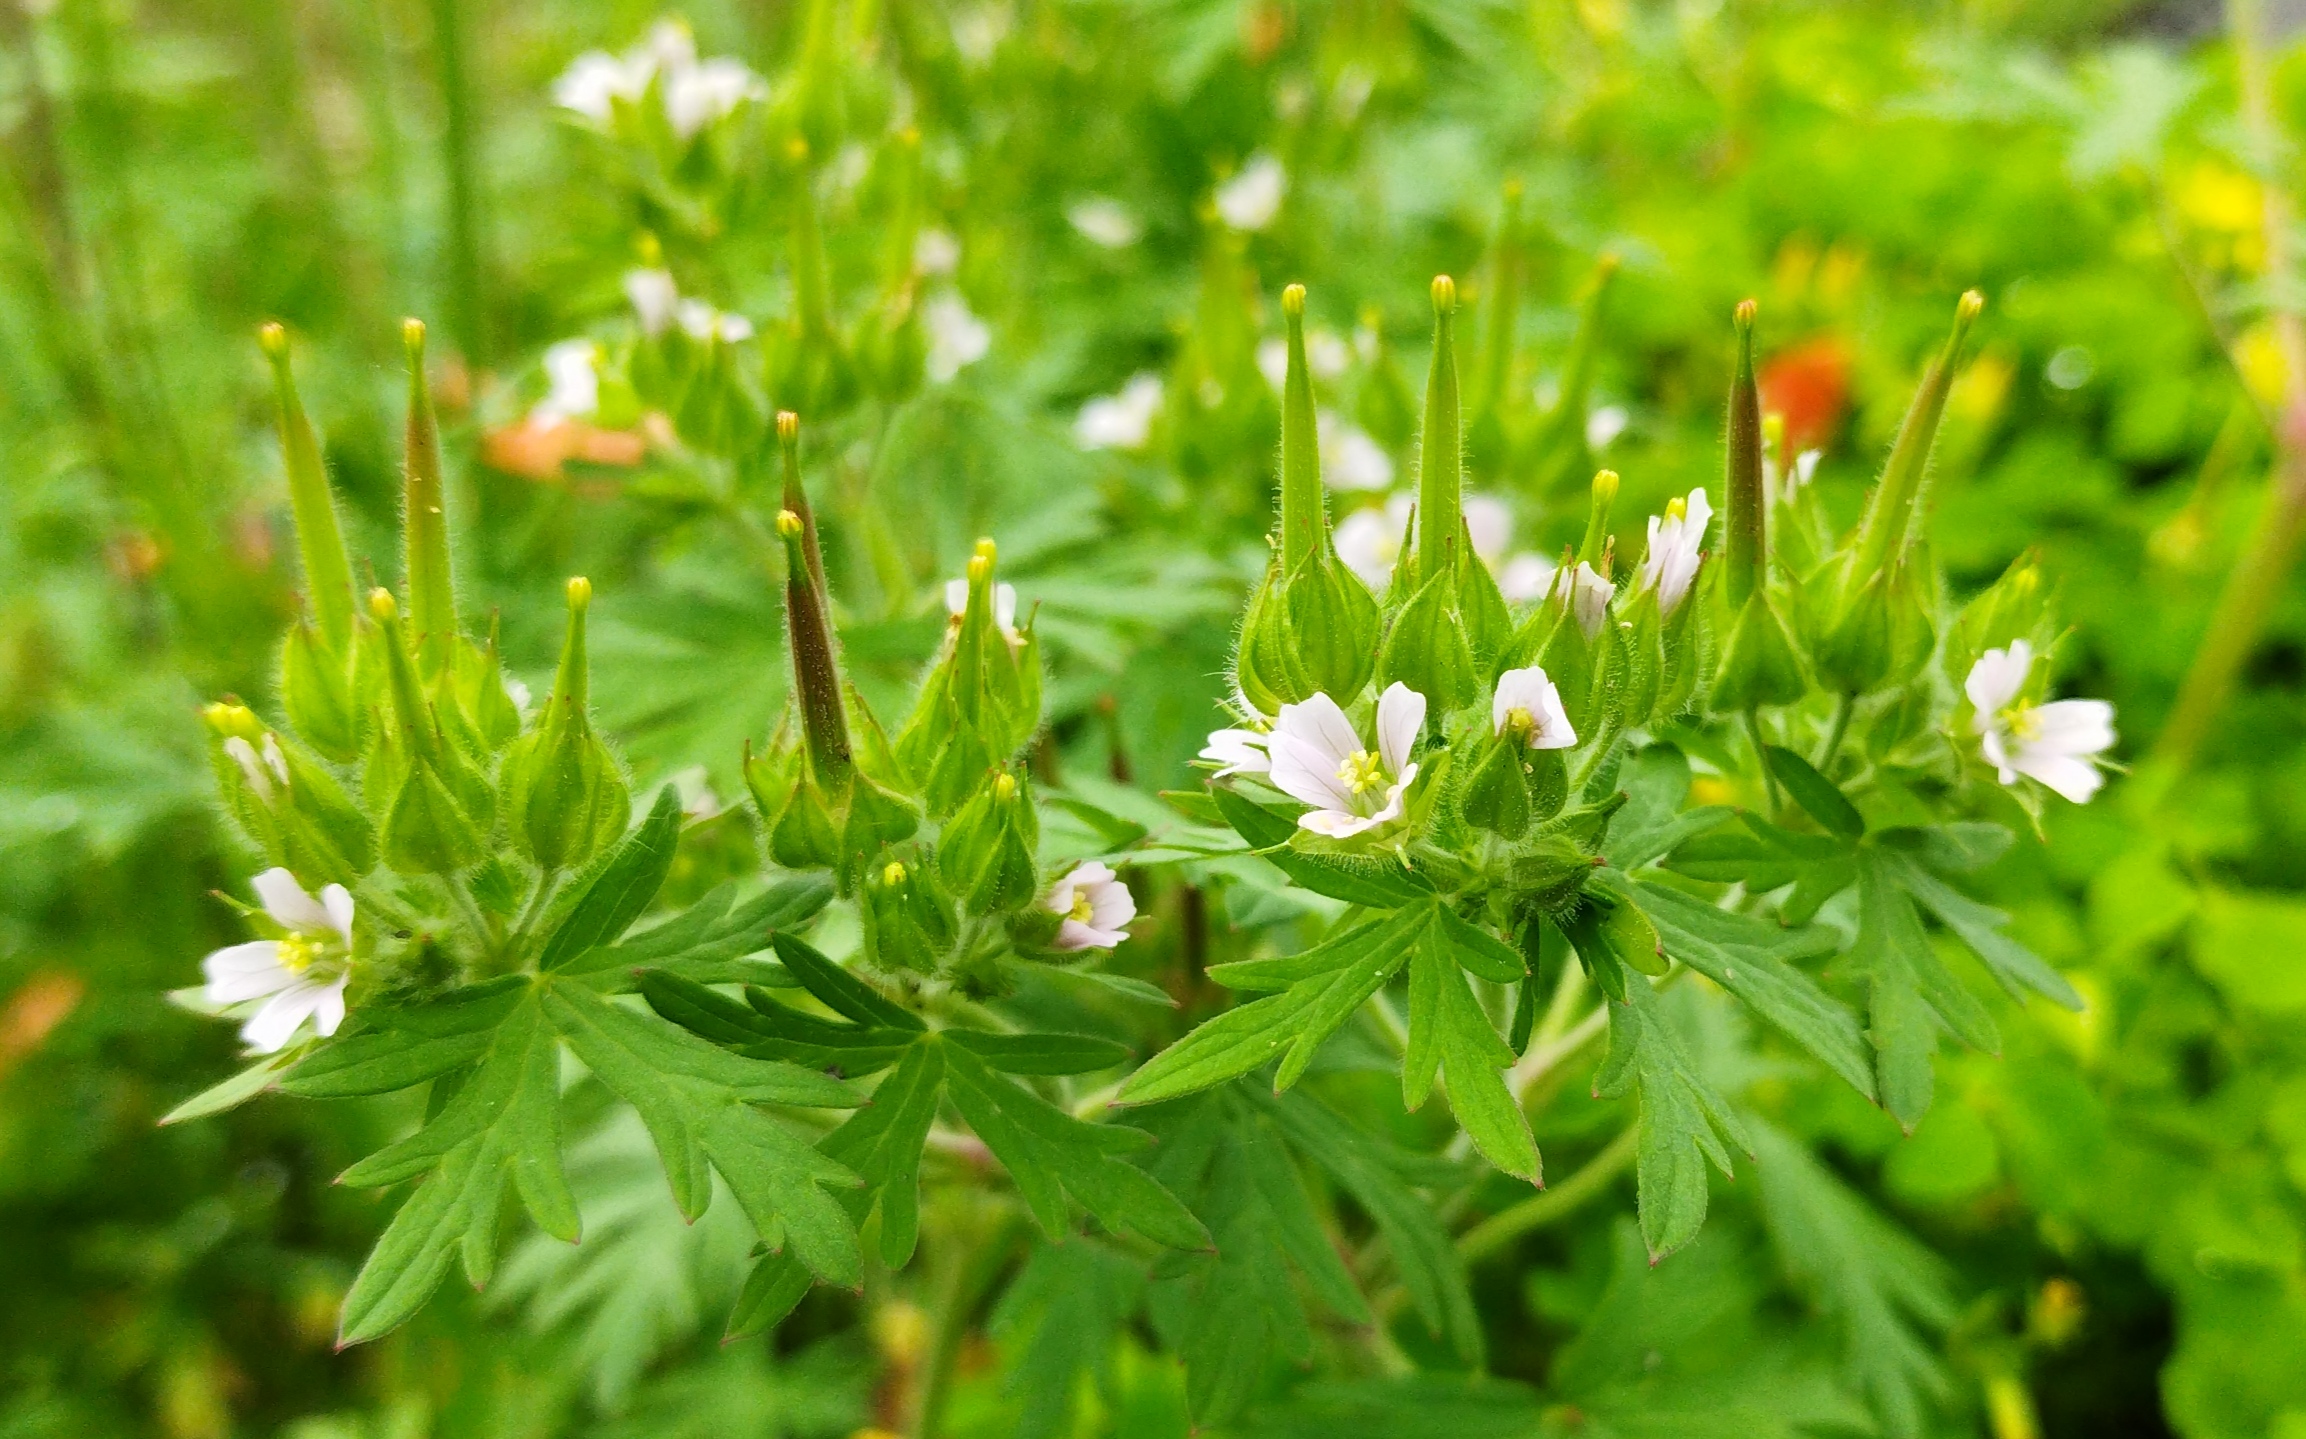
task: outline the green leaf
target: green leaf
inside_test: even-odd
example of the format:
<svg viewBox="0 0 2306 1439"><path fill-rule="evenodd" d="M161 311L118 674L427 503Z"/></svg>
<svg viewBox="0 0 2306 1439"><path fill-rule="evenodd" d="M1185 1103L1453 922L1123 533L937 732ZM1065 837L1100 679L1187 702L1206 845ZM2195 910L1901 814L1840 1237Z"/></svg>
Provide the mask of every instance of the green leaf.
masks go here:
<svg viewBox="0 0 2306 1439"><path fill-rule="evenodd" d="M1870 1037L1876 1051L1877 1084L1882 1104L1909 1134L1927 1112L1933 1092L1931 1065L1941 1027L1975 1048L1998 1054L1999 1032L1982 1004L1953 976L1931 946L1893 859L1872 847L1861 851L1858 868L1859 932L1849 960L1851 972L1867 983Z"/></svg>
<svg viewBox="0 0 2306 1439"><path fill-rule="evenodd" d="M595 947L610 944L647 910L668 872L677 846L682 812L675 787L663 786L643 823L619 844L548 940L538 959L539 968L550 972Z"/></svg>
<svg viewBox="0 0 2306 1439"><path fill-rule="evenodd" d="M769 948L774 934L803 927L834 897L831 879L818 873L780 877L760 893L732 907L735 885L722 884L687 910L610 946L596 947L565 964L560 972L571 975L658 967L706 983L792 983L778 967L765 962L746 962L745 957Z"/></svg>
<svg viewBox="0 0 2306 1439"><path fill-rule="evenodd" d="M1435 907L1431 902L1395 911L1389 918L1361 926L1303 955L1260 964L1297 966L1290 970L1229 966L1237 980L1247 977L1260 984L1303 971L1286 990L1232 1009L1199 1026L1142 1067L1123 1085L1117 1103L1150 1103L1194 1092L1242 1075L1278 1057L1282 1060L1274 1088L1287 1090L1300 1076L1321 1044L1399 970L1433 919Z"/></svg>
<svg viewBox="0 0 2306 1439"><path fill-rule="evenodd" d="M1290 849L1290 842L1300 831L1292 821L1230 789L1220 786L1211 788L1211 796L1227 822L1266 860L1307 890L1375 910L1389 910L1432 898L1432 883L1394 860L1345 855L1313 855Z"/></svg>
<svg viewBox="0 0 2306 1439"><path fill-rule="evenodd" d="M856 1229L831 1191L857 1185L859 1177L793 1135L754 1105L768 1103L813 1107L854 1107L856 1095L842 1082L784 1063L740 1058L658 1020L641 1016L579 986L560 985L544 992L545 1013L571 1049L609 1088L636 1108L656 1143L677 1207L691 1219L703 1212L712 1194L707 1167L720 1172L766 1245L791 1249L813 1273L832 1282L855 1285L862 1275Z"/></svg>
<svg viewBox="0 0 2306 1439"><path fill-rule="evenodd" d="M1064 1195L1079 1201L1107 1230L1134 1232L1153 1242L1181 1249L1207 1249L1212 1241L1199 1219L1146 1172L1116 1156L1151 1142L1143 1131L1082 1122L994 1072L970 1050L958 1045L947 1045L947 1090L965 1120L1001 1161L1045 1234L1055 1240L1070 1231Z"/></svg>
<svg viewBox="0 0 2306 1439"><path fill-rule="evenodd" d="M2039 994L2064 1007L2077 1012L2083 1008L2082 998L2066 978L2030 949L2001 932L2010 919L2006 913L1968 898L1904 854L1886 856L1904 888L1975 953L2011 997L2023 1001L2028 991Z"/></svg>
<svg viewBox="0 0 2306 1439"><path fill-rule="evenodd" d="M1751 1141L1734 1111L1700 1076L1666 1014L1662 998L1649 981L1633 975L1624 1000L1609 1003L1609 1050L1592 1086L1596 1098L1611 1098L1637 1092L1640 1106L1637 1166L1638 1211L1643 1238L1652 1261L1687 1243L1701 1227L1709 1203L1705 1160L1732 1176L1729 1143L1751 1154Z"/></svg>
<svg viewBox="0 0 2306 1439"><path fill-rule="evenodd" d="M1782 1264L1794 1282L1840 1330L1846 1369L1892 1439L1915 1439L1926 1431L1924 1396L1941 1400L1949 1395L1948 1379L1933 1337L1951 1325L1959 1313L1945 1262L1850 1189L1796 1140L1766 1123L1753 1125L1763 1220Z"/></svg>
<svg viewBox="0 0 2306 1439"><path fill-rule="evenodd" d="M1630 883L1606 870L1599 879L1605 890L1631 898L1656 925L1668 956L1707 976L1871 1100L1876 1097L1873 1057L1856 1016L1806 973L1794 967L1793 961L1831 954L1839 943L1830 931L1816 928L1789 930L1725 910L1662 884Z"/></svg>
<svg viewBox="0 0 2306 1439"><path fill-rule="evenodd" d="M1091 1073L1123 1064L1131 1057L1128 1047L1109 1040L1085 1035L1051 1033L1004 1034L955 1028L943 1031L943 1038L966 1049L1001 1072L1016 1075L1052 1076Z"/></svg>
<svg viewBox="0 0 2306 1439"><path fill-rule="evenodd" d="M1500 1170L1539 1183L1540 1161L1527 1120L1500 1073L1514 1065L1513 1051L1496 1033L1455 959L1462 951L1445 939L1443 925L1427 931L1411 958L1409 1037L1403 1072L1404 1106L1414 1110L1422 1101L1438 1060L1452 1111L1481 1154Z"/></svg>
<svg viewBox="0 0 2306 1439"><path fill-rule="evenodd" d="M1520 983L1527 973L1527 963L1520 951L1444 906L1437 907L1434 939L1445 948L1460 968L1494 984L1511 985Z"/></svg>
<svg viewBox="0 0 2306 1439"><path fill-rule="evenodd" d="M1831 833L1853 841L1863 837L1866 827L1863 818L1839 788L1800 755L1784 747L1764 745L1764 753L1770 769L1785 790L1805 812Z"/></svg>
<svg viewBox="0 0 2306 1439"><path fill-rule="evenodd" d="M1144 1287L1144 1265L1132 1256L1095 1242L1075 1240L1036 1248L996 1307L989 1325L1006 1350L1019 1356L1003 1387L1022 1401L1014 1426L1005 1431L1016 1439L1056 1439L1074 1433L1075 1405L1085 1376L1105 1377L1130 1316L1137 1310Z"/></svg>
<svg viewBox="0 0 2306 1439"><path fill-rule="evenodd" d="M1402 1159L1382 1140L1359 1129L1329 1107L1303 1093L1268 1098L1252 1088L1238 1092L1269 1116L1297 1150L1340 1184L1378 1227L1413 1306L1433 1333L1446 1341L1461 1360L1478 1368L1483 1358L1483 1337L1460 1257L1431 1205L1401 1181Z"/></svg>
<svg viewBox="0 0 2306 1439"><path fill-rule="evenodd" d="M182 1102L162 1117L159 1123L165 1126L230 1110L263 1092L283 1070L296 1061L298 1055L292 1051L280 1051L262 1057L227 1079Z"/></svg>
<svg viewBox="0 0 2306 1439"><path fill-rule="evenodd" d="M834 1011L862 1025L917 1031L927 1028L917 1015L893 1002L805 942L787 933L775 934L773 944L779 958L808 991Z"/></svg>
<svg viewBox="0 0 2306 1439"><path fill-rule="evenodd" d="M383 1185L426 1174L379 1239L345 1298L340 1324L339 1347L376 1338L401 1324L420 1309L444 1277L453 1254L461 1253L464 1269L477 1288L493 1273L498 1218L506 1182L512 1181L539 1228L574 1243L580 1218L560 1164L558 1111L558 1050L532 991L499 1022L474 1072L436 1116L419 1131L353 1166L340 1180L355 1186Z"/></svg>
<svg viewBox="0 0 2306 1439"><path fill-rule="evenodd" d="M1652 744L1623 765L1619 781L1628 801L1611 821L1602 851L1611 864L1629 872L1677 849L1683 842L1718 826L1735 812L1726 806L1682 807L1690 785L1690 764L1678 748L1670 744Z"/></svg>
<svg viewBox="0 0 2306 1439"><path fill-rule="evenodd" d="M748 989L745 1003L669 971L647 969L638 978L638 990L657 1014L698 1036L751 1058L779 1061L808 1069L833 1071L848 1079L874 1073L896 1062L921 1034L916 1030L866 1027L828 1020L790 1008L757 989Z"/></svg>
<svg viewBox="0 0 2306 1439"><path fill-rule="evenodd" d="M530 982L520 975L463 987L421 1004L380 1008L362 1013L358 1027L311 1051L282 1084L284 1091L308 1097L345 1097L393 1093L478 1061L494 1042L496 1029L515 1008L530 999Z"/></svg>

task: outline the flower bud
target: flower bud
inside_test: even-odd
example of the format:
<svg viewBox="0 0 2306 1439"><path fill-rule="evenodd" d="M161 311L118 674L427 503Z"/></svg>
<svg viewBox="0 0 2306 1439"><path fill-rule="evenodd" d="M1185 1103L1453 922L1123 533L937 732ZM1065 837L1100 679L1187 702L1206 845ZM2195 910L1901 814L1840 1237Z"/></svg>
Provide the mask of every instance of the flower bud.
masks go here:
<svg viewBox="0 0 2306 1439"><path fill-rule="evenodd" d="M283 642L281 665L281 701L288 720L299 736L328 758L338 763L352 763L359 754L359 729L353 703L350 645L332 650L310 618L299 615Z"/></svg>
<svg viewBox="0 0 2306 1439"><path fill-rule="evenodd" d="M1564 832L1542 833L1515 849L1507 863L1504 887L1517 909L1555 915L1573 903L1583 892L1597 865L1597 857L1574 837Z"/></svg>
<svg viewBox="0 0 2306 1439"><path fill-rule="evenodd" d="M553 692L539 726L514 741L504 758L499 779L501 809L516 852L549 873L577 867L622 834L631 816L631 797L612 754L589 727L589 671L584 633L592 586L581 576L568 582L569 623Z"/></svg>
<svg viewBox="0 0 2306 1439"><path fill-rule="evenodd" d="M1005 770L996 774L945 826L939 842L938 860L941 877L958 893L965 908L974 915L1014 910L1030 903L1038 890L1035 858L1039 827L1033 806L1016 776Z"/></svg>
<svg viewBox="0 0 2306 1439"><path fill-rule="evenodd" d="M411 318L402 325L410 378L404 461L404 526L408 621L419 673L428 681L443 672L451 662L457 623L438 429L425 372L425 325Z"/></svg>
<svg viewBox="0 0 2306 1439"><path fill-rule="evenodd" d="M321 453L311 424L304 411L291 368L289 339L283 326L276 321L263 325L258 338L274 374L279 416L279 428L310 609L318 625L317 644L341 662L348 655L352 641L354 594L352 576Z"/></svg>
<svg viewBox="0 0 2306 1439"><path fill-rule="evenodd" d="M937 890L933 869L892 860L866 876L860 908L867 956L882 969L933 973L957 938L951 900Z"/></svg>

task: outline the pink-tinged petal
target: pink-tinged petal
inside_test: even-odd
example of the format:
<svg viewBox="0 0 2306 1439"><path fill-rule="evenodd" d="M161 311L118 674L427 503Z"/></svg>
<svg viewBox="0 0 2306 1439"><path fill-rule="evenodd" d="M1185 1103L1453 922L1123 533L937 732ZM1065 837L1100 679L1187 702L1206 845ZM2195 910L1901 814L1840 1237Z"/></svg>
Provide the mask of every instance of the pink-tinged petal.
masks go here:
<svg viewBox="0 0 2306 1439"><path fill-rule="evenodd" d="M276 941L258 940L222 948L203 958L202 968L207 981L204 995L212 1004L229 1005L273 994L296 983L297 977L280 963Z"/></svg>
<svg viewBox="0 0 2306 1439"><path fill-rule="evenodd" d="M1376 718L1380 759L1389 773L1400 775L1408 764L1427 712L1427 698L1397 681L1388 687L1379 699Z"/></svg>
<svg viewBox="0 0 2306 1439"><path fill-rule="evenodd" d="M1989 649L1980 656L1964 681L1965 694L1979 715L1981 727L1987 717L2009 706L2022 690L2033 661L2031 646L2026 640L2016 640L2006 649Z"/></svg>
<svg viewBox="0 0 2306 1439"><path fill-rule="evenodd" d="M287 868L275 867L258 874L251 883L267 914L282 926L298 932L317 932L333 927L328 912L298 882Z"/></svg>
<svg viewBox="0 0 2306 1439"><path fill-rule="evenodd" d="M2094 765L2083 759L2067 755L2032 753L2023 753L2015 760L2018 770L2048 787L2069 801L2078 804L2087 803L2104 783L2104 776Z"/></svg>
<svg viewBox="0 0 2306 1439"><path fill-rule="evenodd" d="M1415 766L1400 782L1388 788L1385 804L1368 820L1372 826L1388 823L1400 817L1403 811L1403 796L1408 785L1415 777Z"/></svg>
<svg viewBox="0 0 2306 1439"><path fill-rule="evenodd" d="M1275 734L1303 742L1324 754L1332 771L1363 747L1360 737L1335 700L1325 693L1316 693L1304 702L1283 706L1276 722Z"/></svg>
<svg viewBox="0 0 2306 1439"><path fill-rule="evenodd" d="M242 1026L240 1035L255 1053L273 1053L282 1048L317 1007L325 990L323 986L299 983L278 993Z"/></svg>
<svg viewBox="0 0 2306 1439"><path fill-rule="evenodd" d="M1274 785L1293 798L1318 808L1351 810L1352 798L1337 776L1342 757L1332 756L1314 745L1278 730L1270 737L1269 752L1272 762L1269 777Z"/></svg>
<svg viewBox="0 0 2306 1439"><path fill-rule="evenodd" d="M1299 825L1310 832L1331 838L1342 839L1358 834L1374 826L1378 822L1373 818L1362 817L1343 810L1317 809L1300 816Z"/></svg>
<svg viewBox="0 0 2306 1439"><path fill-rule="evenodd" d="M352 925L354 914L354 900L343 885L333 883L323 888L319 897L321 904L328 917L330 926L337 932L348 948L352 942Z"/></svg>
<svg viewBox="0 0 2306 1439"><path fill-rule="evenodd" d="M2040 705L2032 713L2034 734L2029 746L2033 750L2065 755L2088 756L2098 754L2112 747L2116 740L2114 707L2108 702L2089 699L2068 699Z"/></svg>
<svg viewBox="0 0 2306 1439"><path fill-rule="evenodd" d="M1073 920L1067 920L1061 923L1055 942L1056 949L1068 951L1095 948L1111 948L1126 939L1126 935L1102 930L1092 925Z"/></svg>
<svg viewBox="0 0 2306 1439"><path fill-rule="evenodd" d="M348 976L339 976L336 980L325 986L314 1008L314 1028L321 1037L332 1036L342 1024L346 1014L344 994Z"/></svg>

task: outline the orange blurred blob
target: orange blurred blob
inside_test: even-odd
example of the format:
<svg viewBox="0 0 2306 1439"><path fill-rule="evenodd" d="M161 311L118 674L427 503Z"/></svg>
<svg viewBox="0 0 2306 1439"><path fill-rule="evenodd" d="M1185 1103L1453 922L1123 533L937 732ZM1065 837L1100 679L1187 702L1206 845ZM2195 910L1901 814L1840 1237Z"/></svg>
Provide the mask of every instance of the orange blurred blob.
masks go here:
<svg viewBox="0 0 2306 1439"><path fill-rule="evenodd" d="M1762 410L1784 417L1788 450L1795 452L1822 446L1838 428L1848 401L1850 358L1842 343L1833 336L1821 336L1771 358L1757 376Z"/></svg>
<svg viewBox="0 0 2306 1439"><path fill-rule="evenodd" d="M637 466L645 456L647 442L638 433L600 428L571 420L542 421L533 417L490 431L483 436L481 454L483 462L495 470L533 480L565 480L565 465L571 460L590 465L625 467Z"/></svg>

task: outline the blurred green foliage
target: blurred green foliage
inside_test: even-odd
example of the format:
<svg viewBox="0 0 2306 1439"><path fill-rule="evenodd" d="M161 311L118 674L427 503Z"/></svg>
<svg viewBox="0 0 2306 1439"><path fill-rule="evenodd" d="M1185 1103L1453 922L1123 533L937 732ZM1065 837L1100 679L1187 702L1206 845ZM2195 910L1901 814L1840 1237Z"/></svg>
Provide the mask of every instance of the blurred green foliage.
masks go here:
<svg viewBox="0 0 2306 1439"><path fill-rule="evenodd" d="M1183 1434L1185 1385L1162 1330L1193 1319L1109 1248L1039 1245L959 1191L931 1221L978 1243L858 1302L815 1298L772 1340L715 1343L743 1254L727 1203L682 1229L626 1113L601 1106L572 1166L591 1222L582 1248L518 1239L486 1297L453 1292L388 1343L334 1356L334 1308L387 1208L328 1179L415 1118L392 1107L265 1101L197 1126L153 1122L230 1065L229 1033L162 1002L232 930L207 890L240 886L198 743L195 704L225 691L263 701L295 574L256 323L288 322L355 544L389 568L397 467L396 317L432 314L466 360L441 374L467 592L503 609L512 667L543 688L557 620L515 601L575 571L597 582L596 694L645 782L696 767L723 794L783 703L781 605L745 534L745 479L665 445L639 465L483 463L540 393L546 344L627 324L620 284L645 229L689 287L768 330L795 313L790 174L759 153L724 211L681 209L550 101L551 82L582 49L626 46L658 17L645 5L53 0L0 14L0 1112L0 1435L840 1434L900 1421L931 1344L959 1345L950 1433ZM688 8L701 52L742 56L790 98L812 12L838 32L844 138L817 157L836 314L862 315L887 271L891 136L918 131L921 220L959 244L951 286L991 331L981 362L831 426L823 474L847 650L868 692L889 693L935 642L940 581L984 532L1044 616L1060 772L1171 786L1210 725L1234 607L1260 567L1277 406L1246 374L1285 280L1306 280L1321 328L1373 336L1338 386L1404 476L1428 274L1458 274L1485 337L1502 183L1522 185L1523 298L1506 383L1527 424L1561 411L1580 299L1601 255L1622 262L1560 474L1498 466L1527 549L1575 538L1588 458L1624 473L1627 517L1717 477L1729 307L1755 295L1783 406L1809 405L1828 508L1849 519L1960 288L1988 294L1980 357L1955 390L1935 474L1937 558L1965 594L2033 545L2063 588L2065 684L2119 704L2127 754L2147 756L2266 493L2282 364L2265 316L2298 300L2297 275L2267 275L2259 174L2295 185L2294 156L2260 161L2236 128L2231 52L2185 35L2188 7L1689 0L1121 0L732 4ZM2191 772L2150 766L1994 866L1986 891L2090 999L2087 1013L1998 1011L2006 1053L1941 1057L1941 1101L1912 1138L1853 1096L1758 1051L1687 994L1689 1031L1766 1124L1755 1183L1724 1188L1703 1242L1652 1270L1621 1202L1575 1210L1473 1270L1490 1380L1406 1321L1380 1342L1325 1329L1323 1378L1277 1364L1243 1433L1362 1434L2179 1433L2213 1439L2306 1432L2306 605L2290 584ZM1082 453L1072 416L1144 369L1170 379L1154 446ZM1261 155L1281 162L1287 190L1271 226L1237 233L1210 218L1212 190ZM1544 1112L1552 1151L1590 1154L1611 1132L1605 1105ZM2275 67L2276 118L2306 126L2306 66ZM1384 1086L1340 1063L1330 1094L1392 1115ZM1109 247L1077 217L1100 196L1136 237ZM1156 916L1147 972L1177 959L1175 918ZM1271 924L1236 887L1217 923ZM966 1333L923 1332L958 1301Z"/></svg>

